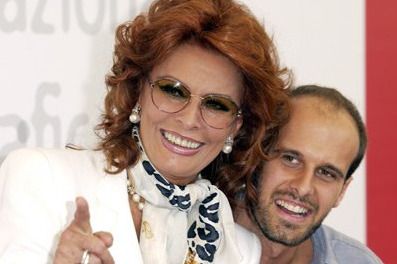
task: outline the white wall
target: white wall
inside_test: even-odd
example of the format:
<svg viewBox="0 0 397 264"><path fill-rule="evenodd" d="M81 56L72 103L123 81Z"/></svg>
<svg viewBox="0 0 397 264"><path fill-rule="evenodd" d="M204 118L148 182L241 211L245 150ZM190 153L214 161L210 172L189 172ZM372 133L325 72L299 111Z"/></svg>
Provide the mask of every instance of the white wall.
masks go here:
<svg viewBox="0 0 397 264"><path fill-rule="evenodd" d="M119 1L114 0L0 0L0 162L10 150L24 146L62 147L67 142L92 145L95 140L92 132L102 105L102 100L105 90L104 77L111 65L115 25L135 15L148 5L148 1L138 0ZM364 1L322 0L244 0L274 37L283 64L294 70L297 84L314 83L338 88L356 103L363 114L365 105L364 78ZM326 222L338 229L360 240L365 242L365 169L361 166L341 206L332 213Z"/></svg>

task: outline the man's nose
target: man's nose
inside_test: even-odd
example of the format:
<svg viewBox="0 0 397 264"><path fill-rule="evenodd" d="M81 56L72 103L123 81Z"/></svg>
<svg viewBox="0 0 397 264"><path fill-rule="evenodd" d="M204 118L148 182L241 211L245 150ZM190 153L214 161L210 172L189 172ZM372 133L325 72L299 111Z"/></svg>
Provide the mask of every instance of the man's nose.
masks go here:
<svg viewBox="0 0 397 264"><path fill-rule="evenodd" d="M314 175L313 171L308 169L304 169L304 170L297 172L295 176L290 182L290 187L296 190L300 196L304 196L308 194L312 194L314 190L313 182L314 180Z"/></svg>

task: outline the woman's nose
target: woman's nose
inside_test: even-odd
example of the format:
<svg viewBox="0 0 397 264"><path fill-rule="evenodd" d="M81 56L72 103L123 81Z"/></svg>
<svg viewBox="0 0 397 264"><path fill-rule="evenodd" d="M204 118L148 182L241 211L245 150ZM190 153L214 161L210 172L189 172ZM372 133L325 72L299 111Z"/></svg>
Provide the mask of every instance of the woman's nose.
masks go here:
<svg viewBox="0 0 397 264"><path fill-rule="evenodd" d="M189 129L201 127L203 125L203 121L201 113L201 100L199 97L193 96L190 99L190 100L186 106L179 112L177 114L177 120L178 120L182 123L183 123L184 127Z"/></svg>

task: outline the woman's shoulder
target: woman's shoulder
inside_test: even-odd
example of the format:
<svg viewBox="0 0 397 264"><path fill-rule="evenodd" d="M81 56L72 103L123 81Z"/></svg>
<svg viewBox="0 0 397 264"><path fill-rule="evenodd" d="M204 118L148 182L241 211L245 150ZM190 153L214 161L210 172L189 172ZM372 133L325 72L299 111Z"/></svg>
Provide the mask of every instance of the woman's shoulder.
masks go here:
<svg viewBox="0 0 397 264"><path fill-rule="evenodd" d="M105 158L101 151L87 150L63 149L35 148L22 148L10 152L1 165L1 174L10 175L15 178L32 175L36 178L48 176L49 174L53 175L63 175L68 174L70 178L74 175L88 174L92 172L96 173L103 172L105 164Z"/></svg>
<svg viewBox="0 0 397 264"><path fill-rule="evenodd" d="M253 233L249 231L249 230L238 224L235 224L236 236L239 249L243 259L241 263L246 264L257 264L260 262L261 252L261 247L260 242L257 236Z"/></svg>
<svg viewBox="0 0 397 264"><path fill-rule="evenodd" d="M68 148L22 148L11 151L5 158L4 163L9 162L17 162L21 164L35 162L84 162L88 161L93 162L104 162L104 156L102 152L93 150L72 148L66 147Z"/></svg>

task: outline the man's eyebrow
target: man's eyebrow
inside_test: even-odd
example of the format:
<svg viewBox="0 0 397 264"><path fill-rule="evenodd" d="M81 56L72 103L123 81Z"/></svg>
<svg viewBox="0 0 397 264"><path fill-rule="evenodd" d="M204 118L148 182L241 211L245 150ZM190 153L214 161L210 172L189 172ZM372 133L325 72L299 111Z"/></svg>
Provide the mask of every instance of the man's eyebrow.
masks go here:
<svg viewBox="0 0 397 264"><path fill-rule="evenodd" d="M329 170L331 170L335 172L339 178L344 179L345 179L345 174L341 171L343 170L341 170L335 166L331 164L328 163L320 166L318 167L322 168L325 168Z"/></svg>
<svg viewBox="0 0 397 264"><path fill-rule="evenodd" d="M298 151L296 150L283 147L276 147L273 151L273 153L277 154L286 153L292 154L296 156L302 156L302 154Z"/></svg>
<svg viewBox="0 0 397 264"><path fill-rule="evenodd" d="M303 155L298 151L297 150L279 146L277 148L277 145L273 151L274 154L278 155L282 153L287 153L300 157ZM340 169L334 165L329 163L325 163L325 164L318 166L335 172L339 178L344 179L345 179L345 174L343 173L341 169Z"/></svg>

